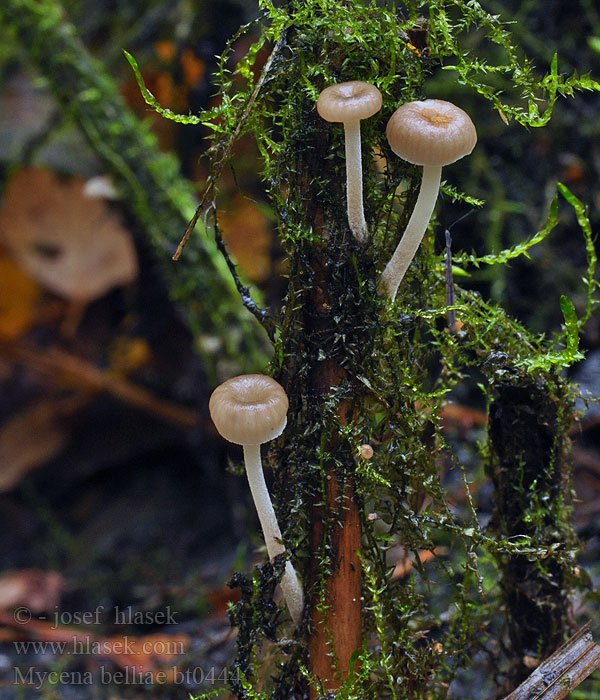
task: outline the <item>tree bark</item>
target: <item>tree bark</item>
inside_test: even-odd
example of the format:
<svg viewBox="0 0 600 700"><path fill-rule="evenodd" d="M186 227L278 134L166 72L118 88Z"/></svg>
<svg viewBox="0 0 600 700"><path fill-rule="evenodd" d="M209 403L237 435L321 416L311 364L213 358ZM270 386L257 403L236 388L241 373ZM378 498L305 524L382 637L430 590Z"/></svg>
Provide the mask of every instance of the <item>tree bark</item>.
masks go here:
<svg viewBox="0 0 600 700"><path fill-rule="evenodd" d="M348 677L353 655L362 645L361 563L358 554L361 549L361 533L359 511L353 474L354 464L347 464L342 474L338 473L333 463L324 466L327 484L325 505L313 505L312 518L312 567L310 587L312 594L312 602L309 644L310 669L314 676L321 680L326 691L336 691ZM325 332L333 327L335 322L331 317L331 303L326 266L320 258L313 262L316 284L312 297L312 308L307 324L311 333ZM320 404L335 388L340 386L346 377L346 372L337 358L330 358L316 364L310 378L310 392ZM330 552L330 574L324 583L324 600L320 600L318 594L321 575L320 566L323 548ZM342 401L337 410L337 416L342 427L349 424L355 408L351 401ZM334 454L338 440L334 436L327 449Z"/></svg>

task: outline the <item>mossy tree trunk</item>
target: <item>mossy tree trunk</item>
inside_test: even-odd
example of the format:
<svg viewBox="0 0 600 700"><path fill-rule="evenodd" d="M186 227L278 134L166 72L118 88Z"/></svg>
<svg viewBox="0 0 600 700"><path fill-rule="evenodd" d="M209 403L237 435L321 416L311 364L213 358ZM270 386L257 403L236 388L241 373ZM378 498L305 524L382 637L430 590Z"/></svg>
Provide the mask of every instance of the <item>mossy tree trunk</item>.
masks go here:
<svg viewBox="0 0 600 700"><path fill-rule="evenodd" d="M245 677L232 685L240 699L261 697L266 684L259 676L257 650L264 638L277 643L279 670L272 697L298 700L343 687L343 697L356 700L444 698L459 668L473 671L473 658L495 655L488 642L501 616L498 603L505 602L512 647L508 651L513 683L523 674L523 653L546 654L565 632L566 606L575 547L568 521L564 436L572 408L566 384L555 365L574 361L528 332L496 306L461 288L455 290L463 331L452 335L445 330L446 288L442 260L432 244L422 246L409 269L395 304L376 295L379 276L404 230L416 198L422 172L393 156L384 137L386 121L400 103L424 97L426 76L448 60L454 65L461 83L522 124L540 126L549 118L556 94L552 80L534 75L498 19L475 2L432 0L428 19L421 17L422 3L406 2L405 14L378 2L299 0L276 4L263 0L260 37L234 71L224 57L219 78L226 106L202 117L215 127L214 151L230 155L237 138L252 132L262 152L268 192L278 217L281 243L289 259L289 285L275 337L273 371L290 394L288 427L272 449L276 500L288 552L303 574L308 602L306 624L293 641L275 638L280 616L273 603L273 568L266 564L243 587L243 599L233 616L240 629L237 662ZM462 382L472 366L485 373L499 354L508 359L480 385L491 399L490 443L495 456L491 473L497 493L494 527L487 530L480 525L466 475L440 425L446 394ZM383 95L383 111L362 124L366 217L371 237L364 247L352 239L346 218L342 127L321 121L314 108L318 94L326 85L358 78L377 84ZM40 7L57 8L51 0L10 0L0 11L17 29L39 64L47 59L52 87L64 105L80 83L104 91L91 75L98 67L82 55L83 76L68 56L81 51L70 28L65 38L59 29L61 18L53 15L37 36ZM114 140L101 99L91 100L91 115L75 97L79 119L100 152L99 133ZM191 308L199 289L195 265L205 260L206 250L185 251L181 296ZM474 26L507 55L507 65L496 66L496 53L466 56L458 38L471 39ZM450 507L440 465L447 463L464 479L465 503ZM503 596L477 569L481 552L492 553L503 576ZM398 582L389 550L413 553L414 576ZM459 264L505 262L527 252L527 244L494 256L464 256ZM450 548L447 560L438 557L429 571L420 562L419 553L436 551L440 541ZM509 100L489 79L499 74L519 77ZM255 59L267 44L275 45L266 74L259 79ZM372 463L358 459L358 446L365 441L375 446ZM131 199L150 212L149 200L133 185ZM143 141L135 141L134 155L144 165ZM153 190L158 165L146 164ZM548 223L534 238L539 244L553 227ZM149 225L156 242L164 247L163 233ZM539 115L539 99L549 99L548 113ZM473 203L467 196L445 187L446 194ZM373 166L373 153L380 155L378 172ZM138 123L128 128L136 139ZM63 92L60 76L70 84Z"/></svg>
<svg viewBox="0 0 600 700"><path fill-rule="evenodd" d="M320 466L308 476L309 483L305 483L310 534L310 563L307 571L308 613L307 640L309 668L314 677L320 680L325 691L336 691L349 677L352 657L359 652L363 644L361 555L362 545L360 507L355 478L356 458L343 434L356 418L362 403L362 390L356 379L357 366L366 347L355 324L359 287L355 259L363 251L351 235L346 218L324 204L318 193L319 179L314 175L327 176L323 155L331 146L332 133L311 109L303 115L297 142L293 144L296 157L292 167L297 176L298 195L306 229L312 231L311 240L299 240L293 257L295 269L291 279L283 326L293 328L293 334L282 336L282 350L285 357L282 378L292 398L292 407L289 430L295 433L306 432L306 420L310 424L312 461ZM344 199L344 183L338 182L330 197ZM295 412L296 399L310 407L310 416L302 410ZM301 348L297 348L298 328L302 328Z"/></svg>
<svg viewBox="0 0 600 700"><path fill-rule="evenodd" d="M325 485L324 492L312 506L312 564L308 586L312 592L309 637L309 663L312 673L323 682L325 691L336 690L349 674L352 656L362 647L362 597L360 556L362 544L358 497L356 493L354 472L356 459L344 448L335 432L328 432L328 439L321 447L327 455L337 454L337 460L327 456L322 463ZM313 363L309 375L309 396L321 409L349 379L342 365L343 359L330 345L332 333L337 325L333 313L331 278L327 273L326 252L313 264L315 279L312 306L307 309L306 328L311 337L318 341L313 347ZM340 400L335 409L335 414L339 427L344 428L350 424L360 404L360 396ZM327 561L326 575L318 564ZM323 415L325 425L327 418Z"/></svg>
<svg viewBox="0 0 600 700"><path fill-rule="evenodd" d="M561 645L569 631L569 587L566 577L570 569L572 552L576 549L575 535L568 523L569 508L567 499L570 469L567 460L569 416L567 397L557 395L550 385L541 378L537 381L519 372L507 370L503 379L492 384L489 433L493 454L490 473L495 489L493 528L498 539L530 538L537 548L547 550L545 555L498 555L497 560L502 576L501 585L512 655L508 687L513 688L530 674L532 660L542 661Z"/></svg>

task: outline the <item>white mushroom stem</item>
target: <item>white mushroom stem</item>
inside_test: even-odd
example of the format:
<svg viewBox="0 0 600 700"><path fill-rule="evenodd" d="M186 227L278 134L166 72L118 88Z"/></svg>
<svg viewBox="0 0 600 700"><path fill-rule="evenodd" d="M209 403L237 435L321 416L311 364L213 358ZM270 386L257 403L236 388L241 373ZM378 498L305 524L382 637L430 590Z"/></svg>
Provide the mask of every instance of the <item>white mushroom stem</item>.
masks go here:
<svg viewBox="0 0 600 700"><path fill-rule="evenodd" d="M277 556L285 552L280 530L266 484L263 471L260 452L260 445L243 445L246 470L251 491L263 532L269 557L271 561ZM287 560L284 573L280 583L290 614L295 625L299 627L302 621L303 607L303 589L297 574L291 562Z"/></svg>
<svg viewBox="0 0 600 700"><path fill-rule="evenodd" d="M368 235L367 225L364 217L363 196L361 141L360 120L344 121L347 192L347 210L349 226L356 239L362 243L366 242Z"/></svg>
<svg viewBox="0 0 600 700"><path fill-rule="evenodd" d="M399 286L422 240L432 216L439 191L441 179L441 166L426 165L423 169L422 181L416 204L404 233L392 257L384 269L379 285L380 291L387 294L393 301L395 297Z"/></svg>

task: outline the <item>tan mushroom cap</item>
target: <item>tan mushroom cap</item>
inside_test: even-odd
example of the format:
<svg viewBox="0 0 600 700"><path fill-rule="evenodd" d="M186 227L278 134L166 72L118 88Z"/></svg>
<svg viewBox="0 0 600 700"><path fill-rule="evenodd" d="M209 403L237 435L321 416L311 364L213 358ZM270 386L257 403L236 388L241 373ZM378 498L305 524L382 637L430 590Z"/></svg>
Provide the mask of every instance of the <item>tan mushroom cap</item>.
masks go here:
<svg viewBox="0 0 600 700"><path fill-rule="evenodd" d="M280 384L270 377L257 374L237 376L227 380L213 391L209 403L209 411L214 424L220 434L231 443L243 445L258 445L273 439L282 433L287 423L288 397Z"/></svg>
<svg viewBox="0 0 600 700"><path fill-rule="evenodd" d="M317 111L324 120L331 122L341 122L361 120L369 117L380 111L382 104L382 96L380 92L374 85L361 81L350 81L327 87L321 92L317 101Z"/></svg>
<svg viewBox="0 0 600 700"><path fill-rule="evenodd" d="M471 153L477 141L476 129L470 117L461 109L450 102L434 99L410 102L400 106L394 113L387 124L386 133L388 141L392 149L397 155L411 163L424 166L442 166L450 164Z"/></svg>

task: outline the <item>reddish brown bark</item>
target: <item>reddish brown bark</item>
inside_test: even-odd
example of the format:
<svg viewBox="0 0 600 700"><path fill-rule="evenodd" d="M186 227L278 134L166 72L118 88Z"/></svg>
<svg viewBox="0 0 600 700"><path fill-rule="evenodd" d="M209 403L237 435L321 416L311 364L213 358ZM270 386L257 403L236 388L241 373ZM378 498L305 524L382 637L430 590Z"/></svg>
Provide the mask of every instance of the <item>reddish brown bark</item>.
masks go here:
<svg viewBox="0 0 600 700"><path fill-rule="evenodd" d="M309 644L310 668L313 675L321 680L326 691L335 691L349 675L351 657L362 644L361 587L361 568L358 553L361 549L361 529L353 475L353 465L349 465L344 476L337 475L334 464L324 466L327 473L326 506L314 506L312 540L313 552L312 591L313 595ZM347 373L335 358L328 358L315 367L311 377L311 389L318 401L327 396L332 389L341 385ZM320 260L313 264L317 282L313 294L313 316L310 325L317 328L332 328L326 270ZM318 566L325 536L330 543L331 574L325 585L325 610L322 614L318 609L319 599L317 588L320 578ZM347 425L354 411L352 403L344 400L337 411L340 424ZM334 435L328 449L333 452L336 448L336 439ZM328 511L328 533L324 527L324 517Z"/></svg>
<svg viewBox="0 0 600 700"><path fill-rule="evenodd" d="M361 547L361 534L358 510L355 497L353 480L348 480L341 490L336 476L332 474L328 486L328 506L334 508L337 515L334 530L331 534L333 557L333 572L326 585L326 603L328 607L323 616L317 608L316 599L311 618L311 634L309 646L311 672L321 679L326 690L335 691L348 676L351 656L361 647L362 635L361 612L361 568L357 553ZM319 546L323 536L322 509L316 509L313 534L315 549Z"/></svg>

